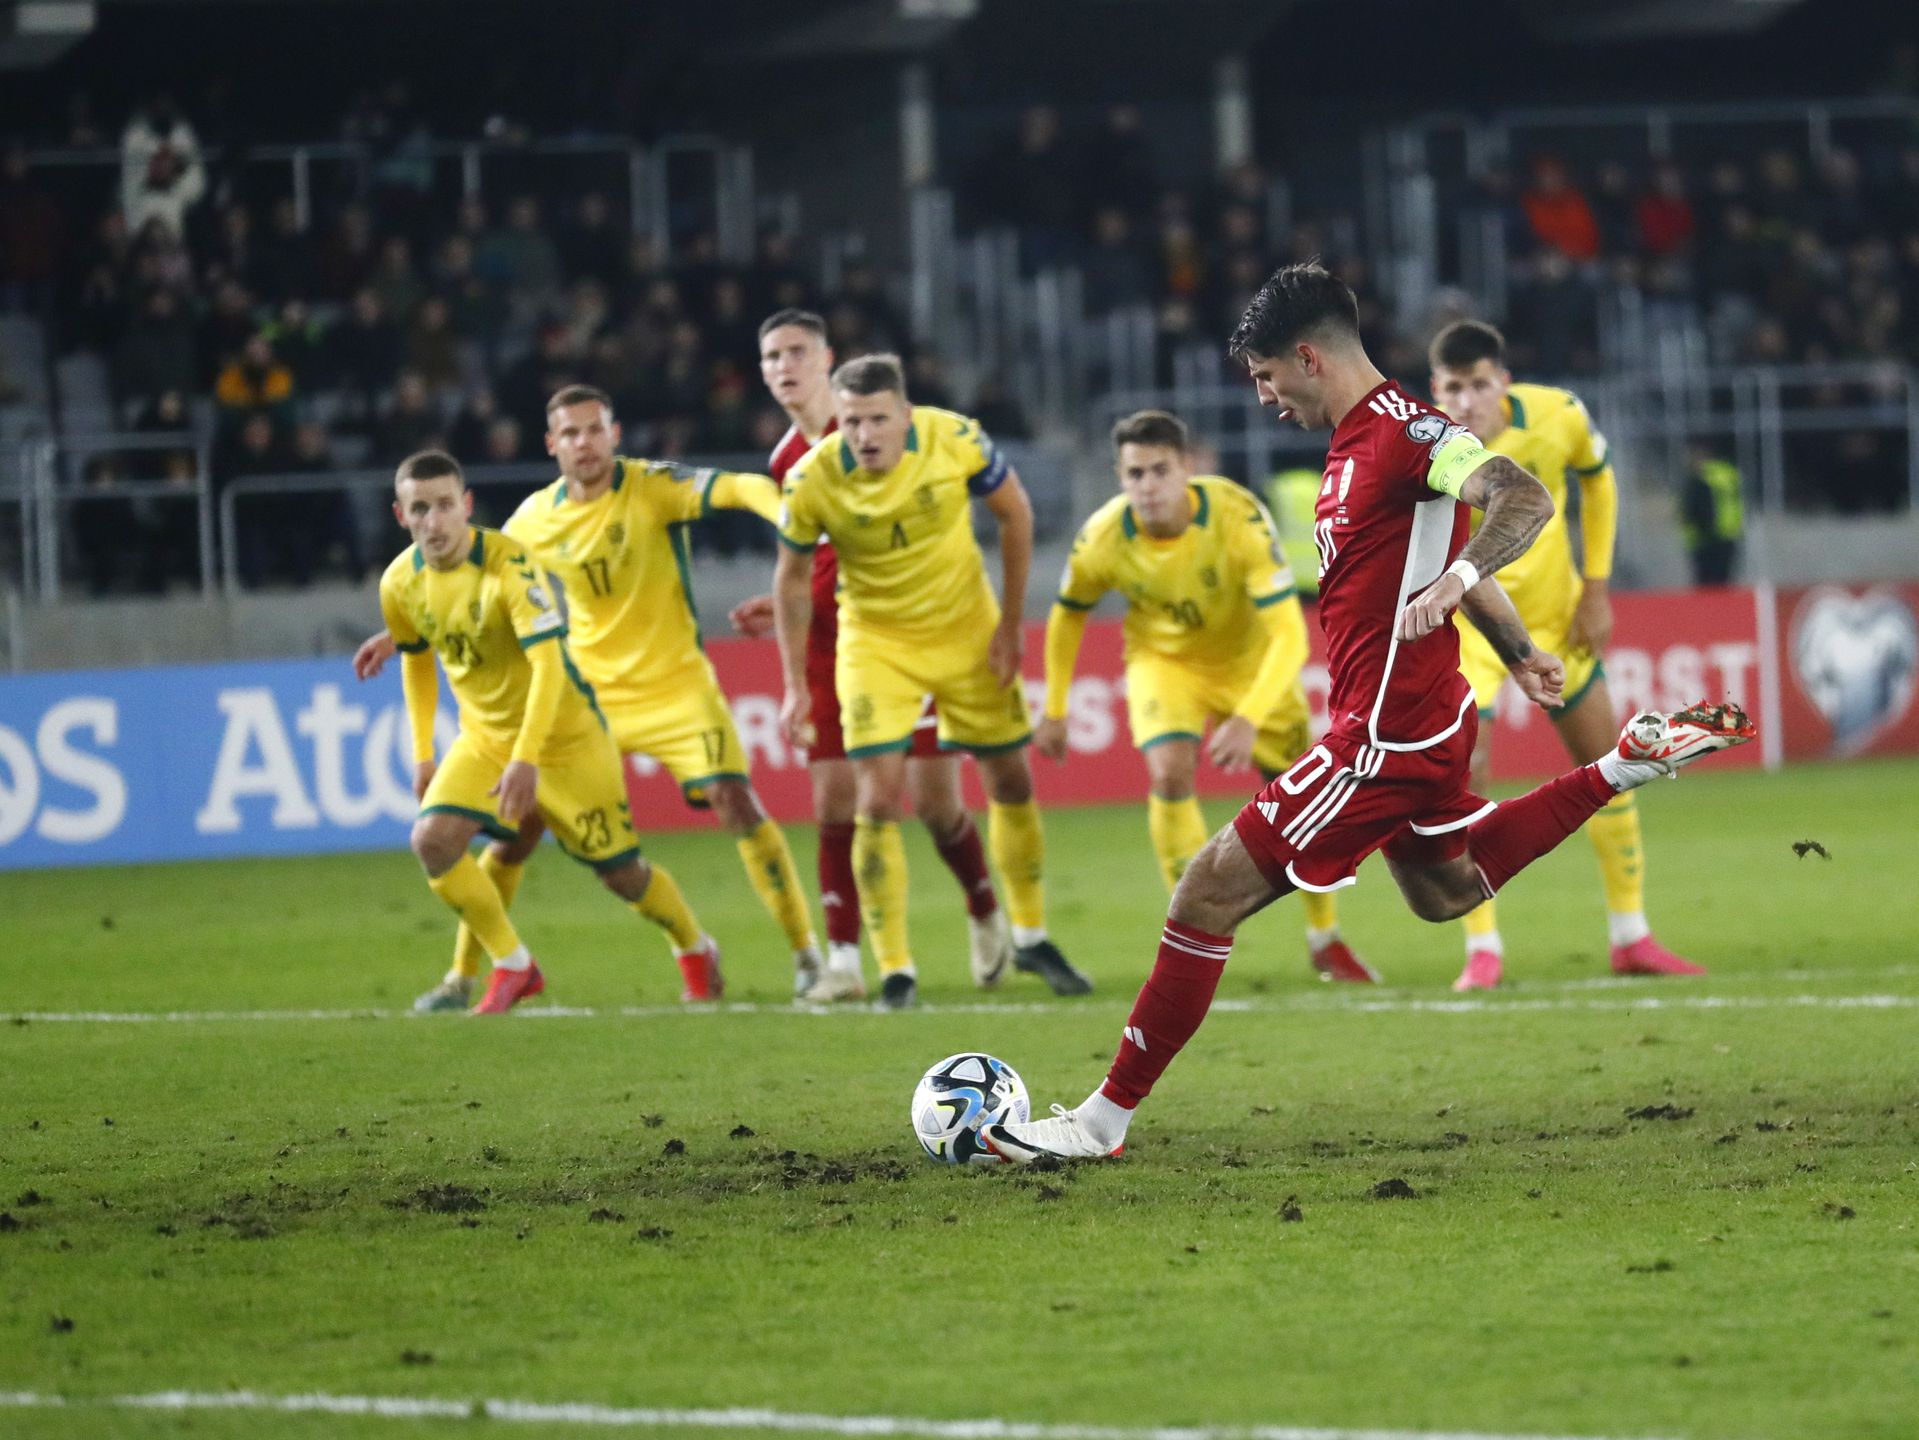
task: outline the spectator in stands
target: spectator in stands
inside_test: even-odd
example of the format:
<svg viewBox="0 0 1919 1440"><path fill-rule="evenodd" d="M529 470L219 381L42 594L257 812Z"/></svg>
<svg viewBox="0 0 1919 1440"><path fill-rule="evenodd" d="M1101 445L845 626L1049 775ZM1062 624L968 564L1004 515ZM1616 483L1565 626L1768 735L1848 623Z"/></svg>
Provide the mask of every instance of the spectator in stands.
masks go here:
<svg viewBox="0 0 1919 1440"><path fill-rule="evenodd" d="M403 362L403 343L399 332L388 320L376 292L364 288L354 295L348 314L329 331L326 344L330 384L352 399L363 414L371 411L373 397L390 388Z"/></svg>
<svg viewBox="0 0 1919 1440"><path fill-rule="evenodd" d="M260 241L256 276L258 293L273 303L297 297L308 298L320 292L317 258L310 238L300 229L298 208L293 198L284 196L274 201L269 212L267 231Z"/></svg>
<svg viewBox="0 0 1919 1440"><path fill-rule="evenodd" d="M1864 239L1873 228L1858 159L1852 152L1834 147L1826 153L1820 164L1814 209L1819 219L1820 233L1825 241L1836 246L1850 245Z"/></svg>
<svg viewBox="0 0 1919 1440"><path fill-rule="evenodd" d="M950 410L958 407L947 382L945 368L938 354L930 349L922 347L915 352L907 367L909 391L915 405L926 405Z"/></svg>
<svg viewBox="0 0 1919 1440"><path fill-rule="evenodd" d="M407 368L419 374L438 399L445 399L458 392L469 377L462 341L452 330L450 306L443 298L432 296L421 303L405 336L405 363Z"/></svg>
<svg viewBox="0 0 1919 1440"><path fill-rule="evenodd" d="M565 279L572 282L590 278L610 286L624 269L628 248L628 237L623 227L615 223L611 205L604 192L592 191L581 196L571 223L561 232L557 244Z"/></svg>
<svg viewBox="0 0 1919 1440"><path fill-rule="evenodd" d="M185 235L189 210L203 197L207 180L195 129L180 114L171 96L163 92L131 119L121 139L121 203L129 229L137 235L152 218L160 220L176 235Z"/></svg>
<svg viewBox="0 0 1919 1440"><path fill-rule="evenodd" d="M263 328L262 332L271 343L276 356L292 372L296 392L309 393L320 388L326 373L325 348L325 330L314 317L306 300L291 297L281 305L276 315Z"/></svg>
<svg viewBox="0 0 1919 1440"><path fill-rule="evenodd" d="M1108 204L1133 207L1130 218L1144 219L1143 208L1160 187L1157 165L1137 105L1117 104L1106 109L1099 125L1081 146L1081 172L1095 179Z"/></svg>
<svg viewBox="0 0 1919 1440"><path fill-rule="evenodd" d="M404 236L390 235L380 243L378 259L369 286L379 298L383 312L396 324L403 327L409 324L427 291L414 269L411 244Z"/></svg>
<svg viewBox="0 0 1919 1440"><path fill-rule="evenodd" d="M474 268L472 244L464 235L454 234L444 241L434 261L432 276L435 292L449 304L449 324L455 332L478 345L483 353L489 353L506 318L507 308L498 290L481 277Z"/></svg>
<svg viewBox="0 0 1919 1440"><path fill-rule="evenodd" d="M374 231L371 216L364 206L353 204L343 208L320 242L317 258L320 298L341 302L356 294L371 281L377 262Z"/></svg>
<svg viewBox="0 0 1919 1440"><path fill-rule="evenodd" d="M715 355L742 363L758 354L758 323L756 315L748 309L748 291L742 280L733 275L723 275L714 284L706 325L708 349Z"/></svg>
<svg viewBox="0 0 1919 1440"><path fill-rule="evenodd" d="M290 428L294 395L294 378L291 370L276 357L271 340L262 332L247 340L241 354L221 371L214 388L214 397L225 425L241 423L254 415L265 415L280 429Z"/></svg>
<svg viewBox="0 0 1919 1440"><path fill-rule="evenodd" d="M114 351L110 370L115 394L124 405L144 407L169 390L188 394L200 390L201 379L193 325L175 291L160 289L150 294Z"/></svg>
<svg viewBox="0 0 1919 1440"><path fill-rule="evenodd" d="M1147 303L1153 298L1150 271L1137 242L1133 220L1122 205L1102 206L1093 217L1091 246L1082 269L1085 279L1083 292L1088 312L1097 318L1120 309Z"/></svg>
<svg viewBox="0 0 1919 1440"><path fill-rule="evenodd" d="M264 272L262 252L254 237L252 215L244 205L235 203L221 209L214 237L203 247L202 281L210 288L230 278L256 292Z"/></svg>
<svg viewBox="0 0 1919 1440"><path fill-rule="evenodd" d="M1634 256L1636 250L1637 228L1631 174L1625 165L1615 160L1609 160L1600 165L1595 178L1594 193L1590 203L1598 235L1600 254L1616 259Z"/></svg>
<svg viewBox="0 0 1919 1440"><path fill-rule="evenodd" d="M1693 239L1695 222L1692 208L1687 198L1683 172L1676 164L1665 162L1653 167L1650 183L1634 203L1634 233L1636 248L1642 256L1655 260L1679 256L1687 252Z"/></svg>
<svg viewBox="0 0 1919 1440"><path fill-rule="evenodd" d="M1024 111L1015 134L984 157L970 177L969 189L974 207L991 221L1013 226L1020 234L1022 265L1029 271L1068 262L1076 249L1074 228L1082 210L1080 172L1063 139L1059 113L1049 105L1033 105Z"/></svg>
<svg viewBox="0 0 1919 1440"><path fill-rule="evenodd" d="M576 380L581 357L573 350L570 332L563 325L548 323L537 333L534 349L525 354L501 375L495 388L502 412L545 434L545 407L547 399L561 387Z"/></svg>
<svg viewBox="0 0 1919 1440"><path fill-rule="evenodd" d="M1541 247L1575 262L1587 262L1598 256L1600 239L1598 224L1585 195L1574 186L1564 164L1554 157L1540 156L1533 163L1531 185L1520 199L1534 238Z"/></svg>
<svg viewBox="0 0 1919 1440"><path fill-rule="evenodd" d="M403 371L397 379L385 410L374 430L373 461L380 466L393 465L409 454L429 448L445 449L447 427L435 409L426 383L417 372Z"/></svg>
<svg viewBox="0 0 1919 1440"><path fill-rule="evenodd" d="M572 353L583 354L589 349L594 339L606 329L612 316L607 289L599 282L589 279L576 283L568 293L564 317L559 322L567 332L567 347Z"/></svg>
<svg viewBox="0 0 1919 1440"><path fill-rule="evenodd" d="M0 311L47 312L55 298L67 226L64 211L51 192L33 175L24 147L10 144L0 162Z"/></svg>
<svg viewBox="0 0 1919 1440"><path fill-rule="evenodd" d="M1158 203L1156 292L1162 297L1192 299L1199 295L1205 283L1206 269L1202 247L1192 221L1186 196L1170 191Z"/></svg>
<svg viewBox="0 0 1919 1440"><path fill-rule="evenodd" d="M229 363L237 357L261 328L252 297L238 281L230 280L222 283L214 294L212 304L200 318L197 330L198 357L203 388L209 388Z"/></svg>
<svg viewBox="0 0 1919 1440"><path fill-rule="evenodd" d="M456 414L448 432L448 450L457 458L466 459L480 454L486 448L491 425L502 416L492 388L483 385L469 390Z"/></svg>
<svg viewBox="0 0 1919 1440"><path fill-rule="evenodd" d="M511 416L495 416L486 428L482 445L475 453L479 463L499 465L519 463L528 459L523 427Z"/></svg>
<svg viewBox="0 0 1919 1440"><path fill-rule="evenodd" d="M769 227L759 236L755 262L748 283L748 308L752 314L763 316L783 308L810 308L817 302L812 287L796 262L793 236ZM650 256L650 243L636 238L635 247L645 244Z"/></svg>
<svg viewBox="0 0 1919 1440"><path fill-rule="evenodd" d="M1784 149L1767 152L1760 162L1759 182L1751 198L1761 235L1777 243L1787 243L1794 233L1816 226L1818 219L1816 208L1804 185L1801 168L1797 159Z"/></svg>
<svg viewBox="0 0 1919 1440"><path fill-rule="evenodd" d="M515 196L508 208L506 227L489 232L481 244L475 263L483 274L497 277L516 298L535 304L558 292L563 271L557 248L541 227L540 202L532 195Z"/></svg>

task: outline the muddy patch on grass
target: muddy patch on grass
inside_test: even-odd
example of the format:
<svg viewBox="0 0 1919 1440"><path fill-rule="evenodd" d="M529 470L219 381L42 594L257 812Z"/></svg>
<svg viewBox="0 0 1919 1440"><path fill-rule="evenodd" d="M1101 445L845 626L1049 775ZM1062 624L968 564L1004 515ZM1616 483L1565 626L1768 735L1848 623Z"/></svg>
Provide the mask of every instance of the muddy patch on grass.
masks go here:
<svg viewBox="0 0 1919 1440"><path fill-rule="evenodd" d="M484 1211L489 1207L484 1196L491 1193L455 1183L443 1183L419 1187L408 1195L387 1202L391 1208L441 1214L463 1214Z"/></svg>
<svg viewBox="0 0 1919 1440"><path fill-rule="evenodd" d="M1395 1177L1379 1181L1368 1191L1370 1198L1380 1200L1403 1199L1417 1199L1421 1196L1404 1178Z"/></svg>
<svg viewBox="0 0 1919 1440"><path fill-rule="evenodd" d="M1669 1103L1651 1104L1627 1110L1625 1114L1628 1119L1647 1120L1682 1121L1691 1118L1695 1112L1693 1108L1680 1106Z"/></svg>

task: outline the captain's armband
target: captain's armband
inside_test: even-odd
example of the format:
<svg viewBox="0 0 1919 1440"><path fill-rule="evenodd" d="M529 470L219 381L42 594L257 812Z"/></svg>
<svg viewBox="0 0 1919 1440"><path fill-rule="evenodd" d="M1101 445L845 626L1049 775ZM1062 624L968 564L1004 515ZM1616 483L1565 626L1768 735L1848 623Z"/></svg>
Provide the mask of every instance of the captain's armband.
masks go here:
<svg viewBox="0 0 1919 1440"><path fill-rule="evenodd" d="M1459 426L1450 426L1432 448L1426 481L1429 489L1459 499L1466 481L1491 455L1469 430Z"/></svg>

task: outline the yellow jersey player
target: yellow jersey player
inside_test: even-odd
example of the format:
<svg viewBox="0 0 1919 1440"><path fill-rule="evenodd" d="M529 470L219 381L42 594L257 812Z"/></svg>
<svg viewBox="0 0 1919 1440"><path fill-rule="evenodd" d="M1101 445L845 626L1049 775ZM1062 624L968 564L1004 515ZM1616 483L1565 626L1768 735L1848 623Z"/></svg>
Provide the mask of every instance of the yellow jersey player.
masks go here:
<svg viewBox="0 0 1919 1440"><path fill-rule="evenodd" d="M1429 347L1434 400L1454 421L1467 427L1492 451L1506 455L1544 482L1556 503L1553 516L1530 550L1497 574L1536 645L1564 659L1564 708L1548 712L1572 760L1588 763L1615 749L1617 719L1601 660L1613 626L1608 590L1616 531L1617 490L1605 440L1576 396L1557 387L1515 382L1506 366L1504 336L1482 321L1460 321L1442 330ZM1634 793L1627 789L1592 817L1586 827L1599 859L1608 913L1611 968L1618 974L1658 975L1698 974L1704 969L1666 950L1653 938L1643 909L1643 851ZM1476 628L1460 624L1461 668L1472 687L1482 721L1474 757L1473 788L1484 792L1489 777L1493 706L1508 669ZM1465 916L1467 962L1453 989L1492 988L1501 979L1503 948L1491 900ZM1581 556L1576 562L1566 518L1568 476L1579 483Z"/></svg>
<svg viewBox="0 0 1919 1440"><path fill-rule="evenodd" d="M1207 754L1228 771L1254 763L1270 781L1311 746L1307 700L1300 676L1308 655L1307 634L1292 572L1280 552L1269 515L1254 495L1224 477L1195 475L1192 444L1186 424L1168 412L1147 409L1118 421L1111 434L1122 493L1093 513L1075 539L1047 625L1045 714L1035 732L1035 748L1058 762L1066 759L1069 686L1090 611L1109 590L1123 595L1126 692L1130 729L1149 769L1148 828L1169 891L1209 837L1194 786L1198 752L1209 723L1214 727ZM1313 966L1329 979L1367 983L1378 979L1339 937L1334 894L1304 891L1308 946Z"/></svg>
<svg viewBox="0 0 1919 1440"><path fill-rule="evenodd" d="M493 961L492 979L474 1013L501 1013L544 988L543 976L509 922L501 895L468 849L478 832L509 842L538 814L570 855L593 868L608 888L667 933L679 959L687 1000L717 998L721 988L718 948L698 925L670 874L642 859L628 811L620 760L593 696L567 654L567 623L528 552L508 536L471 524L472 501L457 461L430 450L407 458L396 471L394 514L415 540L385 571L378 590L387 631L402 654L403 687L415 759L414 790L422 805L410 841L434 892L455 912ZM460 733L443 760L435 760L436 654L460 706Z"/></svg>
<svg viewBox="0 0 1919 1440"><path fill-rule="evenodd" d="M974 754L989 798L988 848L1005 884L1017 969L1040 976L1058 994L1081 994L1092 988L1047 936L1044 906L1042 828L1024 748L1032 736L1020 671L1021 617L1032 542L1032 511L1018 476L974 421L948 411L909 404L899 357L876 354L847 361L831 377L838 431L812 448L788 473L774 586L776 630L786 682L781 718L790 741L805 747L814 739L806 666L812 550L829 539L839 559L839 590L835 680L846 754L856 769L854 859L862 915L882 974L881 1004L898 1010L914 1004L918 988L908 941L906 861L899 827L908 753L926 698L936 701L939 746ZM971 501L981 498L999 526L1005 602L996 599L972 530Z"/></svg>
<svg viewBox="0 0 1919 1440"><path fill-rule="evenodd" d="M822 967L807 901L783 832L766 814L750 783L746 754L700 638L691 593L686 526L714 508L746 508L773 522L778 515L778 487L767 476L686 468L619 456L620 430L605 392L586 386L568 386L549 400L547 446L561 468L561 478L527 498L503 527L563 586L577 665L596 693L620 753L650 755L674 774L690 804L709 807L735 837L749 879L793 949L796 995L817 983ZM517 890L522 865L538 842L538 829L528 826L514 843L492 846L482 862L509 905ZM469 932L461 933L450 974L415 1004L422 1009L453 1008L477 969L477 949ZM363 672L378 668L377 646L356 661Z"/></svg>

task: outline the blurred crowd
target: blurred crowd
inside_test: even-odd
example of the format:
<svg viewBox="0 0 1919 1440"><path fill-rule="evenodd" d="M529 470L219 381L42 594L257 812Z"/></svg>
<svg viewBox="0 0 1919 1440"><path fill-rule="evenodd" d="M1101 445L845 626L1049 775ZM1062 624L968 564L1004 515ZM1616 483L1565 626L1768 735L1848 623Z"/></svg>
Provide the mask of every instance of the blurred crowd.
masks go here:
<svg viewBox="0 0 1919 1440"><path fill-rule="evenodd" d="M43 317L54 355L89 354L104 360L112 416L128 432L176 433L212 400L210 472L217 490L238 478L386 466L424 446L446 446L472 466L544 460L544 400L564 383L589 382L613 395L632 453L763 458L787 427L757 376L758 321L782 306L819 310L840 355L891 349L907 356L916 402L987 408L1004 439L1030 433L1017 400L989 380L963 398L951 393L938 353L915 342L872 265L850 259L824 294L783 232L764 231L749 264L724 260L712 229L691 228L668 259L628 223L621 198L523 168L526 184L498 201L436 202L415 127L366 96L348 114L346 138L383 138L363 188L319 204L305 228L290 194L259 198L211 164L189 120L164 95L138 110L123 132L118 186L81 198L36 171L18 144L0 156L0 307ZM247 528L246 577L303 583L317 573L361 574L385 561L385 536L372 509L333 497L249 501L274 513ZM129 502L75 507L81 562L96 587L153 589L198 575L193 507ZM191 485L196 452L163 448L104 453L89 466L90 483L167 479ZM720 549L745 540L751 527L718 527Z"/></svg>

